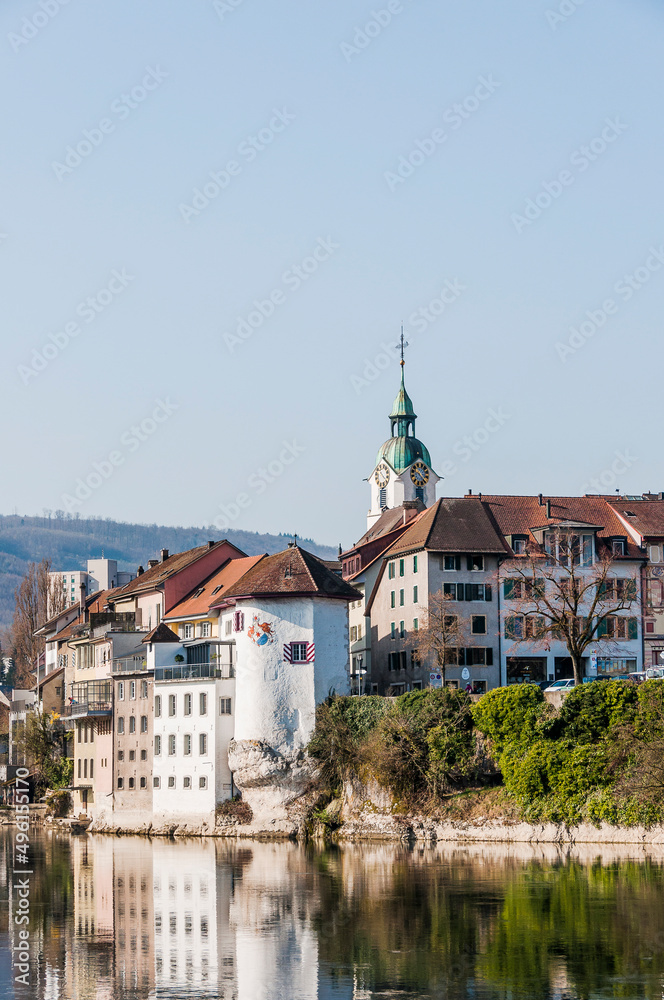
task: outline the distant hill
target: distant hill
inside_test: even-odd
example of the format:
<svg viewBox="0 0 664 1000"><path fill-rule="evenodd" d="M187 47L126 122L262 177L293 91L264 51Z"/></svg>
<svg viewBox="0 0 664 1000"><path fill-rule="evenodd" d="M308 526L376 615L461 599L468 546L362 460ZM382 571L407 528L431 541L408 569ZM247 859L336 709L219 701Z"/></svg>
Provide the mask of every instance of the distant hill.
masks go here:
<svg viewBox="0 0 664 1000"><path fill-rule="evenodd" d="M138 565L147 566L147 559L159 557L161 548L167 548L173 554L222 537L217 529L134 524L99 518L86 519L63 516L40 517L34 516L0 515L0 629L7 627L12 620L14 607L14 591L26 571L29 562L50 558L54 570L85 570L88 558L103 556L118 560L118 569L136 572ZM249 555L278 552L286 546L292 535L263 534L229 529L223 536ZM320 545L311 540L298 538L298 543L321 558L332 559L337 558L337 550L330 546Z"/></svg>

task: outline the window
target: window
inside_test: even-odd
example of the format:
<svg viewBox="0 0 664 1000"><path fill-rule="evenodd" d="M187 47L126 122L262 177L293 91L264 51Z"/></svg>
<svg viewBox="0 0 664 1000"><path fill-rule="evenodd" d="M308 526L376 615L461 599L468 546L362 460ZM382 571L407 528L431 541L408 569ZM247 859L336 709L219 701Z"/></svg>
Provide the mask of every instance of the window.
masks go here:
<svg viewBox="0 0 664 1000"><path fill-rule="evenodd" d="M169 789L173 789L176 787L176 783L175 776L172 775L168 777L168 787Z"/></svg>
<svg viewBox="0 0 664 1000"><path fill-rule="evenodd" d="M358 641L362 639L362 625L358 625L357 630Z"/></svg>
<svg viewBox="0 0 664 1000"><path fill-rule="evenodd" d="M482 555L471 554L467 556L467 567L468 571L482 571L484 568L484 559Z"/></svg>
<svg viewBox="0 0 664 1000"><path fill-rule="evenodd" d="M470 666L477 665L492 665L493 661L493 652L492 648L473 647L465 649L465 663Z"/></svg>
<svg viewBox="0 0 664 1000"><path fill-rule="evenodd" d="M161 711L161 702L162 700L160 695L156 695L154 703L155 717L161 717L162 712Z"/></svg>
<svg viewBox="0 0 664 1000"><path fill-rule="evenodd" d="M413 603L417 604L418 600L418 587L414 585L413 590Z"/></svg>
<svg viewBox="0 0 664 1000"><path fill-rule="evenodd" d="M120 700L124 700L124 683L125 682L121 681L118 684L118 699Z"/></svg>
<svg viewBox="0 0 664 1000"><path fill-rule="evenodd" d="M82 776L82 760L80 757L78 760L78 765L77 770L79 780Z"/></svg>
<svg viewBox="0 0 664 1000"><path fill-rule="evenodd" d="M141 761L146 761L147 759L147 750L143 749L142 751L141 749L140 757Z"/></svg>
<svg viewBox="0 0 664 1000"><path fill-rule="evenodd" d="M443 585L443 593L449 600L464 601L492 601L492 589L491 585L479 584L459 584L447 583Z"/></svg>
<svg viewBox="0 0 664 1000"><path fill-rule="evenodd" d="M225 621L225 635L231 635L233 622L231 618L230 617L229 619Z"/></svg>
<svg viewBox="0 0 664 1000"><path fill-rule="evenodd" d="M118 734L124 734L125 729L124 728L124 717L118 717Z"/></svg>
<svg viewBox="0 0 664 1000"><path fill-rule="evenodd" d="M402 588L399 593L400 594L399 603L400 606L404 606L405 602L405 592Z"/></svg>
<svg viewBox="0 0 664 1000"><path fill-rule="evenodd" d="M189 693L185 693L184 698L184 715L188 716L192 714L192 695Z"/></svg>
<svg viewBox="0 0 664 1000"><path fill-rule="evenodd" d="M176 736L172 733L168 738L168 754L172 756L176 754Z"/></svg>
<svg viewBox="0 0 664 1000"><path fill-rule="evenodd" d="M315 656L315 648L314 643L300 642L289 643L284 645L284 659L290 663L313 663Z"/></svg>
<svg viewBox="0 0 664 1000"><path fill-rule="evenodd" d="M570 566L570 563L575 566L581 565L586 566L592 565L593 557L593 536L589 534L580 535L551 531L545 533L545 547L547 552L556 559L561 565Z"/></svg>
<svg viewBox="0 0 664 1000"><path fill-rule="evenodd" d="M660 563L660 545L651 545L649 549L649 558L652 563Z"/></svg>
<svg viewBox="0 0 664 1000"><path fill-rule="evenodd" d="M148 684L147 680L141 680L141 698L144 699L148 697Z"/></svg>
<svg viewBox="0 0 664 1000"><path fill-rule="evenodd" d="M176 695L169 695L169 716L172 717L176 715Z"/></svg>
<svg viewBox="0 0 664 1000"><path fill-rule="evenodd" d="M135 781L134 777L129 777L128 784L129 789L133 790L135 786Z"/></svg>
<svg viewBox="0 0 664 1000"><path fill-rule="evenodd" d="M135 750L130 750L129 753L129 760L131 761L135 761L136 753L135 755Z"/></svg>
<svg viewBox="0 0 664 1000"><path fill-rule="evenodd" d="M202 732L199 736L199 754L203 755L207 754L207 734Z"/></svg>
<svg viewBox="0 0 664 1000"><path fill-rule="evenodd" d="M544 578L525 579L521 578L515 579L506 579L503 586L505 599L510 600L533 599L544 595L545 591L546 583Z"/></svg>
<svg viewBox="0 0 664 1000"><path fill-rule="evenodd" d="M600 621L597 630L597 638L607 637L613 639L638 639L638 626L636 617L628 617L609 615L604 620Z"/></svg>
<svg viewBox="0 0 664 1000"><path fill-rule="evenodd" d="M161 781L159 776L155 776L153 779L153 787L157 789L161 787Z"/></svg>
<svg viewBox="0 0 664 1000"><path fill-rule="evenodd" d="M194 638L194 626L191 622L184 625L184 638L185 640Z"/></svg>
<svg viewBox="0 0 664 1000"><path fill-rule="evenodd" d="M154 741L154 751L155 755L161 755L161 736L155 734Z"/></svg>
<svg viewBox="0 0 664 1000"><path fill-rule="evenodd" d="M399 563L399 576L402 577L405 575L405 560L400 558Z"/></svg>
<svg viewBox="0 0 664 1000"><path fill-rule="evenodd" d="M144 715L140 719L140 733L148 733L148 717Z"/></svg>
<svg viewBox="0 0 664 1000"><path fill-rule="evenodd" d="M460 568L460 556L448 555L443 556L443 567L444 571L458 571Z"/></svg>
<svg viewBox="0 0 664 1000"><path fill-rule="evenodd" d="M231 715L231 698L219 698L219 715Z"/></svg>
<svg viewBox="0 0 664 1000"><path fill-rule="evenodd" d="M412 649L410 656L410 663L411 669L418 669L421 665L421 659L420 654L418 649Z"/></svg>
<svg viewBox="0 0 664 1000"><path fill-rule="evenodd" d="M210 637L211 633L211 622L203 622L201 628L201 637Z"/></svg>
<svg viewBox="0 0 664 1000"><path fill-rule="evenodd" d="M136 729L136 719L133 715L129 717L129 733L131 734L135 733Z"/></svg>
<svg viewBox="0 0 664 1000"><path fill-rule="evenodd" d="M390 602L390 607L393 608L396 606L396 593L395 591L391 591Z"/></svg>
<svg viewBox="0 0 664 1000"><path fill-rule="evenodd" d="M655 623L652 621L647 621L646 624L646 633L652 634L655 630Z"/></svg>
<svg viewBox="0 0 664 1000"><path fill-rule="evenodd" d="M207 778L206 776L203 776L199 777L199 788L204 790L207 786Z"/></svg>
<svg viewBox="0 0 664 1000"><path fill-rule="evenodd" d="M396 623L391 621L390 626L390 636L393 641L396 637Z"/></svg>
<svg viewBox="0 0 664 1000"><path fill-rule="evenodd" d="M512 536L512 549L515 555L527 555L527 548L528 540L527 536Z"/></svg>
<svg viewBox="0 0 664 1000"><path fill-rule="evenodd" d="M187 789L191 789L191 777L189 776L184 776L183 781L183 788Z"/></svg>
<svg viewBox="0 0 664 1000"><path fill-rule="evenodd" d="M509 638L518 640L523 639L538 639L544 634L545 622L543 616L533 615L526 616L522 615L508 616L505 621L505 638Z"/></svg>
<svg viewBox="0 0 664 1000"><path fill-rule="evenodd" d="M405 624L403 620L399 622L399 638L404 638L406 633L405 630Z"/></svg>
<svg viewBox="0 0 664 1000"><path fill-rule="evenodd" d="M624 556L626 553L626 540L623 538L614 538L611 540L612 544L612 552L613 556Z"/></svg>
<svg viewBox="0 0 664 1000"><path fill-rule="evenodd" d="M486 616L480 615L473 615L471 618L471 628L472 634L486 634Z"/></svg>
<svg viewBox="0 0 664 1000"><path fill-rule="evenodd" d="M117 788L119 789L123 789L124 784L123 777L119 776L117 779Z"/></svg>
<svg viewBox="0 0 664 1000"><path fill-rule="evenodd" d="M388 654L388 671L394 671L405 670L407 663L407 654L405 650L403 651L393 652Z"/></svg>
<svg viewBox="0 0 664 1000"><path fill-rule="evenodd" d="M235 611L233 615L233 627L235 632L243 631L244 627L244 613L241 611Z"/></svg>
<svg viewBox="0 0 664 1000"><path fill-rule="evenodd" d="M413 630L418 632L419 628L419 619L414 617L413 622Z"/></svg>
<svg viewBox="0 0 664 1000"><path fill-rule="evenodd" d="M117 757L118 761L123 761L124 759L124 751L120 749L117 753Z"/></svg>
<svg viewBox="0 0 664 1000"><path fill-rule="evenodd" d="M395 563L391 561L388 565L388 579L394 579L395 577Z"/></svg>
<svg viewBox="0 0 664 1000"><path fill-rule="evenodd" d="M147 780L145 776L140 777L140 787L144 790L147 786Z"/></svg>
<svg viewBox="0 0 664 1000"><path fill-rule="evenodd" d="M357 626L352 626L350 630L350 641L353 642L357 641Z"/></svg>
<svg viewBox="0 0 664 1000"><path fill-rule="evenodd" d="M418 571L418 556L414 554L413 559L413 573L417 573Z"/></svg>
<svg viewBox="0 0 664 1000"><path fill-rule="evenodd" d="M629 602L636 599L636 580L630 579L617 579L605 579L600 585L599 597L604 600L621 601Z"/></svg>
<svg viewBox="0 0 664 1000"><path fill-rule="evenodd" d="M185 734L183 738L183 749L184 755L191 755L191 734Z"/></svg>
<svg viewBox="0 0 664 1000"><path fill-rule="evenodd" d="M130 698L131 700L135 700L136 696L136 682L131 680L130 685Z"/></svg>
<svg viewBox="0 0 664 1000"><path fill-rule="evenodd" d="M207 714L207 693L201 692L199 696L199 715L203 716Z"/></svg>

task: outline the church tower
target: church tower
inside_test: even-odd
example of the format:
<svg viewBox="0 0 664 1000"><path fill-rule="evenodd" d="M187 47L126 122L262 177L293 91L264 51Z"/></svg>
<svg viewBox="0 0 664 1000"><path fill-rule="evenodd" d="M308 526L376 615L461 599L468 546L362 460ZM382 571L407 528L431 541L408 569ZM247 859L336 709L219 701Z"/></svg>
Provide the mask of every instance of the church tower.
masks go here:
<svg viewBox="0 0 664 1000"><path fill-rule="evenodd" d="M368 513L367 522L369 529L385 510L395 508L407 501L421 500L427 508L436 501L436 485L441 478L432 470L430 455L425 445L415 437L415 422L417 418L410 398L405 387L403 350L406 345L401 335L401 385L390 414L391 437L382 445L378 453L375 469L369 478L371 493L371 507Z"/></svg>

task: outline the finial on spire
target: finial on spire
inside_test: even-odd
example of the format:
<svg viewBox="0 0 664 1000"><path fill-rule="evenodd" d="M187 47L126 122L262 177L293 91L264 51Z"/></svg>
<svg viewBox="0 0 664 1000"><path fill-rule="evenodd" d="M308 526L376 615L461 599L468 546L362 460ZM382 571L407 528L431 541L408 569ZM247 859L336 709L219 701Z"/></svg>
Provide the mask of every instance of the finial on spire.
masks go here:
<svg viewBox="0 0 664 1000"><path fill-rule="evenodd" d="M409 346L408 342L404 339L404 335L403 322L401 325L400 350L401 357L400 364L402 367L402 369L405 364L404 353L405 348Z"/></svg>

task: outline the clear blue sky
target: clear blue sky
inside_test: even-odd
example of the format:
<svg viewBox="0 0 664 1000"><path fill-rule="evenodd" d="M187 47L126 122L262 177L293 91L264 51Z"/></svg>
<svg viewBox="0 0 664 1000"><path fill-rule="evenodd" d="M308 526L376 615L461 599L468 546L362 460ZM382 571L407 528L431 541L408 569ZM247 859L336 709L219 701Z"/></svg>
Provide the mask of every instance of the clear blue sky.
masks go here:
<svg viewBox="0 0 664 1000"><path fill-rule="evenodd" d="M398 385L398 362L382 357L381 343L396 344L402 319L409 339L406 379L444 496L473 491L577 493L593 481L630 493L664 488L660 431L664 286L663 159L664 9L652 0L557 0L408 0L388 3L134 0L23 3L7 0L0 12L0 90L4 107L0 228L3 351L0 390L4 436L0 512L34 513L65 507L81 478L94 484L75 511L133 521L224 526L291 532L346 546L364 531L370 475Z"/></svg>

